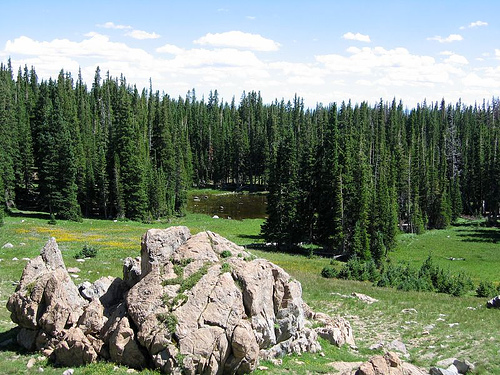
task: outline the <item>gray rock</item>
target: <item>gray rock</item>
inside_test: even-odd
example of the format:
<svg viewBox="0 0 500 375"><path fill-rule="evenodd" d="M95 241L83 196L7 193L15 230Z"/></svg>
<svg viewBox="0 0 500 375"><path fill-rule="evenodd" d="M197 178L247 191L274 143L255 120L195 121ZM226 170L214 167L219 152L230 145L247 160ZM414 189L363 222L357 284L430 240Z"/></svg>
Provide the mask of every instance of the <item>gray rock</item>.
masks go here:
<svg viewBox="0 0 500 375"><path fill-rule="evenodd" d="M385 346L387 350L391 350L399 352L404 355L408 354L408 352L406 346L402 341L398 340L393 340Z"/></svg>
<svg viewBox="0 0 500 375"><path fill-rule="evenodd" d="M178 226L165 229L151 229L146 232L142 239L141 246L141 276L144 277L149 273L154 265L161 265L167 262L170 258L174 250L181 246L191 235L188 228L183 226Z"/></svg>
<svg viewBox="0 0 500 375"><path fill-rule="evenodd" d="M3 245L2 248L6 248L9 249L14 247L15 246L11 243L7 243Z"/></svg>
<svg viewBox="0 0 500 375"><path fill-rule="evenodd" d="M140 258L135 258L127 257L124 262L123 269L123 279L129 288L133 287L141 278L141 263Z"/></svg>
<svg viewBox="0 0 500 375"><path fill-rule="evenodd" d="M446 369L435 367L431 367L429 373L431 375L458 375L459 373L455 366L453 365L452 365L447 369Z"/></svg>
<svg viewBox="0 0 500 375"><path fill-rule="evenodd" d="M487 307L490 308L500 308L500 295L493 298L487 302Z"/></svg>

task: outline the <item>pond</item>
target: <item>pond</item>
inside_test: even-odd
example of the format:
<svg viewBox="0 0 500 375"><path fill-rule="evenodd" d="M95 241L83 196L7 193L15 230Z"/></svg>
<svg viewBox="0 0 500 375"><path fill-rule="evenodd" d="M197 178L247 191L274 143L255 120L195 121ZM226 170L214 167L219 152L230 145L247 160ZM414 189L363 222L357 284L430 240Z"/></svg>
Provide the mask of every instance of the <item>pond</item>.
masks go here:
<svg viewBox="0 0 500 375"><path fill-rule="evenodd" d="M239 220L252 218L266 218L266 212L267 200L265 194L232 193L233 192L218 192L216 193L203 193L199 195L189 195L187 209L190 212L207 214L213 217L216 216L223 219L234 219Z"/></svg>

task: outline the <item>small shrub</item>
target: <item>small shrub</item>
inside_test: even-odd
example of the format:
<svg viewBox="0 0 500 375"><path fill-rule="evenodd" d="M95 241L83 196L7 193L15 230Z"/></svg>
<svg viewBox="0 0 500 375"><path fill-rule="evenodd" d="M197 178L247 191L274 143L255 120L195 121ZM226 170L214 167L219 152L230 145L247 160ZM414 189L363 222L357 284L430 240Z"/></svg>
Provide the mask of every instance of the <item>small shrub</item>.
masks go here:
<svg viewBox="0 0 500 375"><path fill-rule="evenodd" d="M97 256L98 250L97 248L91 245L85 244L83 247L75 256L76 259L91 258L93 258Z"/></svg>
<svg viewBox="0 0 500 375"><path fill-rule="evenodd" d="M171 308L176 308L182 305L187 302L188 298L188 296L182 293L181 293L174 297L171 304Z"/></svg>
<svg viewBox="0 0 500 375"><path fill-rule="evenodd" d="M225 263L222 264L221 269L221 273L231 272L231 268L230 264L225 262Z"/></svg>
<svg viewBox="0 0 500 375"><path fill-rule="evenodd" d="M50 216L50 218L48 222L49 225L56 225L57 223L56 218L55 220L55 215L51 213Z"/></svg>
<svg viewBox="0 0 500 375"><path fill-rule="evenodd" d="M492 282L485 281L481 281L478 286L476 290L476 296L478 297L485 298L489 298L493 297L497 295L498 291L494 286Z"/></svg>
<svg viewBox="0 0 500 375"><path fill-rule="evenodd" d="M329 265L330 266L326 266L323 268L321 273L322 277L327 278L336 278L338 275L338 271L333 267Z"/></svg>
<svg viewBox="0 0 500 375"><path fill-rule="evenodd" d="M175 334L176 327L178 323L178 319L177 318L174 314L170 313L161 313L157 315L158 322L159 321L165 325L169 333L173 334L174 332Z"/></svg>
<svg viewBox="0 0 500 375"><path fill-rule="evenodd" d="M205 263L199 270L192 274L181 282L180 285L179 293L183 293L184 291L189 290L195 285L196 285L201 278L208 272L208 269L210 265L210 263Z"/></svg>
<svg viewBox="0 0 500 375"><path fill-rule="evenodd" d="M225 250L219 255L223 258L227 258L232 256L232 254L229 250Z"/></svg>

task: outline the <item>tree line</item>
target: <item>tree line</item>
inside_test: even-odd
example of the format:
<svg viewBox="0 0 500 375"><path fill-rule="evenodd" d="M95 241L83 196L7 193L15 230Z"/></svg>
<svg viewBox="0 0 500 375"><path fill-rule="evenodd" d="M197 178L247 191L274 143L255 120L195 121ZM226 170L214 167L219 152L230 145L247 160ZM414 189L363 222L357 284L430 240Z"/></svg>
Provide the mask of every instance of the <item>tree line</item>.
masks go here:
<svg viewBox="0 0 500 375"><path fill-rule="evenodd" d="M39 81L34 68L19 68L16 76L9 62L0 66L0 192L2 208L17 207L45 210L61 218L77 220L81 217L123 218L149 220L181 214L185 211L187 189L193 186L260 184L268 189L268 216L262 228L267 240L283 248L302 242L318 244L335 253L339 252L377 261L393 246L398 230L419 233L428 228L444 228L462 213L471 215L488 214L494 217L499 213L500 190L499 129L499 99L474 105L423 102L410 110L395 100L376 104L343 102L306 108L299 97L264 104L258 92L243 93L239 101L223 101L215 90L206 98L197 99L195 89L176 99L151 88L140 91L127 83L125 77L113 78L107 73L103 78L98 67L90 88L79 74L75 80L68 72L61 71L57 78Z"/></svg>

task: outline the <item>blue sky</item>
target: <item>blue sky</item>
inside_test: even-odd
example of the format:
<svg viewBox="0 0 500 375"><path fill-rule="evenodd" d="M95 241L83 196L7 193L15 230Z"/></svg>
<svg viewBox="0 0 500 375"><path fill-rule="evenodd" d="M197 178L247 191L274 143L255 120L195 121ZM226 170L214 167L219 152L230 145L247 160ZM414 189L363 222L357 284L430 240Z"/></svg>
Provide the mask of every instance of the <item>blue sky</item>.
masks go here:
<svg viewBox="0 0 500 375"><path fill-rule="evenodd" d="M91 1L8 1L2 4L3 17L0 26L0 60L4 62L10 57L14 67L34 65L39 78L55 77L61 68L76 76L80 67L85 81L90 85L97 66L115 76L124 74L128 82L141 88L148 86L151 77L154 89L176 97L195 87L198 97L216 89L225 100L239 99L243 91L260 91L266 103L278 98L292 99L295 93L304 98L307 105L345 101L376 103L381 97L385 100L400 99L410 107L425 100L455 102L460 98L469 105L500 96L500 1L261 1Z"/></svg>

